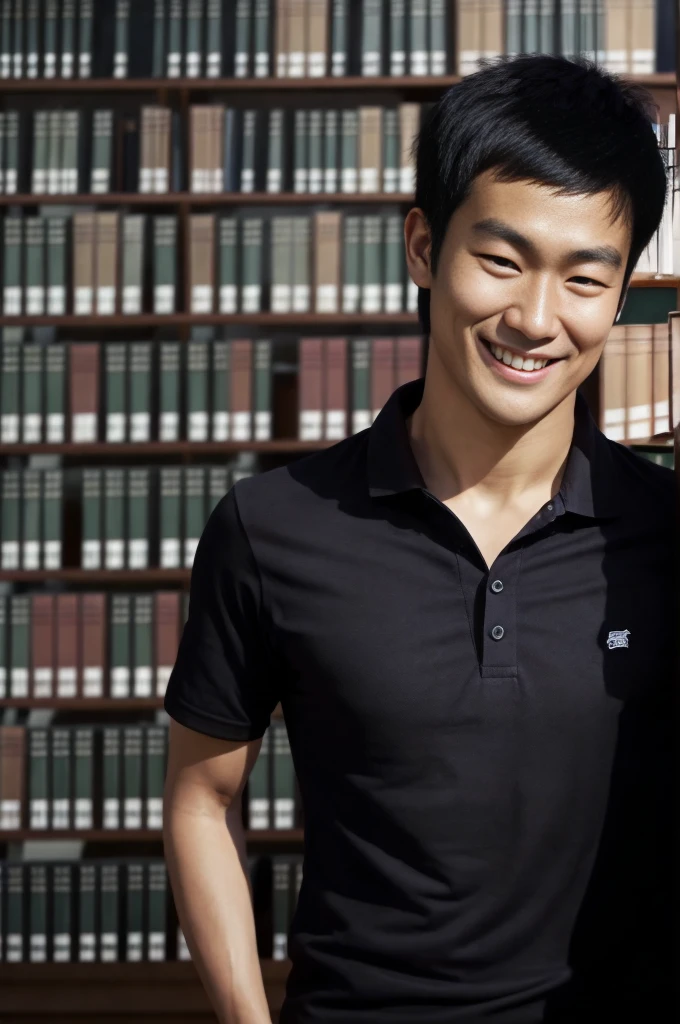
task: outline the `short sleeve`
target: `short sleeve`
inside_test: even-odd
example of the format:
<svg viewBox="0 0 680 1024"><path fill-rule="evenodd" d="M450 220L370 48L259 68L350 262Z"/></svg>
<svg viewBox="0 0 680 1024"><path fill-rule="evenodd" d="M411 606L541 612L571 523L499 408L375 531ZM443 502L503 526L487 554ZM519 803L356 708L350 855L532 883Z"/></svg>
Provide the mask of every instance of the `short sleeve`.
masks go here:
<svg viewBox="0 0 680 1024"><path fill-rule="evenodd" d="M175 720L189 728L214 737L233 740L249 740L261 738L269 724L271 715L279 699L274 682L278 678L268 638L262 624L262 593L259 573L248 538L239 515L234 487L221 500L210 515L197 547L191 576L188 618L183 631L176 660L168 682L164 703L165 710Z"/></svg>

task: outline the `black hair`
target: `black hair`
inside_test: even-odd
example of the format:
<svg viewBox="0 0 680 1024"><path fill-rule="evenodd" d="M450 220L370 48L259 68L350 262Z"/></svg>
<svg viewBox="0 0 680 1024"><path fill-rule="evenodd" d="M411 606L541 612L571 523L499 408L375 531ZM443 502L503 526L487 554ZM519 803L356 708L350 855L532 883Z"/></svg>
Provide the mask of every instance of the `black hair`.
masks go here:
<svg viewBox="0 0 680 1024"><path fill-rule="evenodd" d="M654 99L641 85L616 78L585 57L569 59L551 55L518 55L486 60L482 68L449 88L428 111L412 147L416 165L415 205L423 211L431 233L430 267L434 275L451 215L468 197L475 177L493 167L499 181L529 180L555 187L558 194L589 194L612 191L612 220L624 215L631 227L632 241L622 291L623 296L636 263L661 222L667 191L667 176L652 122L656 120ZM423 333L430 334L430 289L419 288L418 311Z"/></svg>

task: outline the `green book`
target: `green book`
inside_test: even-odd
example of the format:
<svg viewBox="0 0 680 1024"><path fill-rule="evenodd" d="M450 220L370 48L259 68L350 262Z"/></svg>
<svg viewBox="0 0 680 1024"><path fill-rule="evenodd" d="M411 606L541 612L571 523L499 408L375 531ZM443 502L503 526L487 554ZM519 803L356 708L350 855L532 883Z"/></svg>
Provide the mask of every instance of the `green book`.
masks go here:
<svg viewBox="0 0 680 1024"><path fill-rule="evenodd" d="M254 440L259 441L270 440L272 435L272 342L268 340L255 340L254 345Z"/></svg>
<svg viewBox="0 0 680 1024"><path fill-rule="evenodd" d="M125 959L129 962L141 961L144 955L143 942L144 936L143 913L144 905L143 901L144 887L144 867L142 863L129 863L125 865L126 905Z"/></svg>
<svg viewBox="0 0 680 1024"><path fill-rule="evenodd" d="M342 77L347 74L348 56L349 12L349 0L331 0L332 5L331 16L331 76L336 77Z"/></svg>
<svg viewBox="0 0 680 1024"><path fill-rule="evenodd" d="M182 68L183 15L183 0L169 0L168 42L167 59L167 78L181 78Z"/></svg>
<svg viewBox="0 0 680 1024"><path fill-rule="evenodd" d="M362 254L361 313L374 313L382 310L383 266L382 253L383 231L383 222L380 216L367 215L362 218Z"/></svg>
<svg viewBox="0 0 680 1024"><path fill-rule="evenodd" d="M129 468L127 481L128 491L128 548L127 567L131 569L144 569L149 567L149 513L151 482L151 471L149 467Z"/></svg>
<svg viewBox="0 0 680 1024"><path fill-rule="evenodd" d="M262 274L263 218L243 218L243 278L241 302L242 311L246 313L261 312Z"/></svg>
<svg viewBox="0 0 680 1024"><path fill-rule="evenodd" d="M45 962L47 958L47 934L48 930L47 917L47 864L31 863L28 865L29 875L29 929L29 961L34 962Z"/></svg>
<svg viewBox="0 0 680 1024"><path fill-rule="evenodd" d="M212 394L212 431L211 440L216 441L224 441L230 438L230 401L230 346L228 341L217 341L212 344L212 365L211 372Z"/></svg>
<svg viewBox="0 0 680 1024"><path fill-rule="evenodd" d="M78 32L78 60L79 78L91 78L92 60L93 7L95 0L80 0Z"/></svg>
<svg viewBox="0 0 680 1024"><path fill-rule="evenodd" d="M225 496L229 488L229 469L225 466L210 466L208 472L209 472L208 493L208 506L206 512L206 521L220 500Z"/></svg>
<svg viewBox="0 0 680 1024"><path fill-rule="evenodd" d="M153 682L153 595L148 593L135 593L133 597L134 608L133 631L133 697L147 698L153 696L152 688Z"/></svg>
<svg viewBox="0 0 680 1024"><path fill-rule="evenodd" d="M322 155L323 143L323 110L310 110L308 118L308 191L316 194L323 190L323 172L324 168Z"/></svg>
<svg viewBox="0 0 680 1024"><path fill-rule="evenodd" d="M75 0L62 0L61 19L61 57L60 74L62 78L68 79L73 77L74 71L75 37L76 28L75 11Z"/></svg>
<svg viewBox="0 0 680 1024"><path fill-rule="evenodd" d="M162 961L166 959L167 882L167 870L164 861L148 863L148 960L153 961Z"/></svg>
<svg viewBox="0 0 680 1024"><path fill-rule="evenodd" d="M235 313L238 309L238 270L237 218L233 217L221 217L220 222L220 232L219 237L220 253L219 257L220 267L220 313Z"/></svg>
<svg viewBox="0 0 680 1024"><path fill-rule="evenodd" d="M107 829L119 829L121 825L121 727L117 726L103 727L102 746L102 828ZM111 638L119 642L118 633ZM116 597L121 595L114 595L114 603Z"/></svg>
<svg viewBox="0 0 680 1024"><path fill-rule="evenodd" d="M272 959L278 961L285 961L288 957L288 937L291 921L290 905L291 901L291 864L289 856L284 854L272 854Z"/></svg>
<svg viewBox="0 0 680 1024"><path fill-rule="evenodd" d="M19 115L17 110L5 111L5 195L16 194L18 186L19 136Z"/></svg>
<svg viewBox="0 0 680 1024"><path fill-rule="evenodd" d="M295 775L286 726L282 720L272 719L271 726L273 737L273 755L274 759L273 768L274 783L273 792L273 810L274 814L273 829L292 829L295 824Z"/></svg>
<svg viewBox="0 0 680 1024"><path fill-rule="evenodd" d="M46 370L45 385L45 400L46 440L50 443L63 443L65 436L65 344L60 342L54 342L46 347L45 354L45 366Z"/></svg>
<svg viewBox="0 0 680 1024"><path fill-rule="evenodd" d="M430 75L443 76L448 72L446 42L448 35L445 0L429 0L429 17L428 21L429 37L429 71ZM547 0L551 5L553 0Z"/></svg>
<svg viewBox="0 0 680 1024"><path fill-rule="evenodd" d="M115 962L119 960L119 951L118 947L120 927L119 898L120 900L119 883L120 864L116 863L102 862L100 869L100 939L101 943L100 952L100 958L102 962Z"/></svg>
<svg viewBox="0 0 680 1024"><path fill-rule="evenodd" d="M276 313L286 313L292 311L294 262L293 255L293 226L294 218L287 216L273 216L270 221L271 239L271 272L270 311Z"/></svg>
<svg viewBox="0 0 680 1024"><path fill-rule="evenodd" d="M42 414L43 402L42 390L43 382L43 366L44 346L30 344L22 347L22 442L27 443L40 443L43 439L43 418Z"/></svg>
<svg viewBox="0 0 680 1024"><path fill-rule="evenodd" d="M133 342L130 347L130 441L135 442L148 442L151 438L151 402L152 380L152 342Z"/></svg>
<svg viewBox="0 0 680 1024"><path fill-rule="evenodd" d="M28 315L43 315L45 311L46 300L45 275L45 221L40 217L27 217L25 222L26 240L26 270L25 274L26 290L26 310Z"/></svg>
<svg viewBox="0 0 680 1024"><path fill-rule="evenodd" d="M170 466L163 466L159 468L160 478L160 568L179 568L181 564L181 543L182 475L183 471L180 467Z"/></svg>
<svg viewBox="0 0 680 1024"><path fill-rule="evenodd" d="M97 958L96 905L96 863L81 863L76 863L78 894L78 919L77 928L78 962L94 962Z"/></svg>
<svg viewBox="0 0 680 1024"><path fill-rule="evenodd" d="M282 190L284 179L284 112L279 109L274 111L269 111L269 123L267 147L267 171L266 190L270 193L278 193Z"/></svg>
<svg viewBox="0 0 680 1024"><path fill-rule="evenodd" d="M50 216L47 220L47 312L51 315L63 315L66 311L66 268L67 264L66 251L67 222L65 218Z"/></svg>
<svg viewBox="0 0 680 1024"><path fill-rule="evenodd" d="M235 77L248 77L252 74L250 61L251 41L252 0L236 0L235 17L234 71Z"/></svg>
<svg viewBox="0 0 680 1024"><path fill-rule="evenodd" d="M33 113L33 143L31 188L32 194L44 194L47 190L48 129L48 111L39 110Z"/></svg>
<svg viewBox="0 0 680 1024"><path fill-rule="evenodd" d="M256 78L267 77L271 74L270 61L270 0L254 0L254 74Z"/></svg>
<svg viewBox="0 0 680 1024"><path fill-rule="evenodd" d="M270 724L263 736L259 753L248 778L248 829L253 830L271 829L271 797L269 780L270 776L270 768L272 729Z"/></svg>
<svg viewBox="0 0 680 1024"><path fill-rule="evenodd" d="M49 110L48 119L48 152L47 175L47 190L49 194L59 194L62 190L62 175L64 136L65 116L66 112L59 109Z"/></svg>
<svg viewBox="0 0 680 1024"><path fill-rule="evenodd" d="M293 184L295 193L305 193L309 191L308 121L309 111L297 108L294 112L294 173Z"/></svg>
<svg viewBox="0 0 680 1024"><path fill-rule="evenodd" d="M255 187L256 142L257 110L244 110L243 115L243 140L240 176L240 192L245 193L253 192Z"/></svg>
<svg viewBox="0 0 680 1024"><path fill-rule="evenodd" d="M0 194L4 194L5 184L5 160L4 156L5 146L5 116L4 112L0 111Z"/></svg>
<svg viewBox="0 0 680 1024"><path fill-rule="evenodd" d="M150 829L161 829L163 824L163 796L165 780L167 755L168 730L164 727L149 726L146 731L145 765L146 811L145 828Z"/></svg>
<svg viewBox="0 0 680 1024"><path fill-rule="evenodd" d="M22 473L22 570L34 570L41 568L41 509L42 487L42 470L26 469Z"/></svg>
<svg viewBox="0 0 680 1024"><path fill-rule="evenodd" d="M387 313L402 312L404 307L404 284L402 275L404 266L403 218L398 214L390 214L385 217L385 274L383 300L383 307Z"/></svg>
<svg viewBox="0 0 680 1024"><path fill-rule="evenodd" d="M21 277L21 262L23 231L23 219L13 216L5 216L4 221L4 244L3 311L5 315L21 315L23 308L23 293Z"/></svg>
<svg viewBox="0 0 680 1024"><path fill-rule="evenodd" d="M406 9L405 0L391 0L389 11L389 75L400 77L406 75Z"/></svg>
<svg viewBox="0 0 680 1024"><path fill-rule="evenodd" d="M121 468L105 468L104 473L104 563L106 569L121 569L125 567L125 481L126 471Z"/></svg>
<svg viewBox="0 0 680 1024"><path fill-rule="evenodd" d="M113 110L95 110L93 114L92 149L90 191L95 194L105 194L111 191L112 152L113 146ZM128 218L124 217L124 226Z"/></svg>
<svg viewBox="0 0 680 1024"><path fill-rule="evenodd" d="M79 829L92 829L94 825L93 787L94 771L94 726L84 726L74 728L74 828Z"/></svg>
<svg viewBox="0 0 680 1024"><path fill-rule="evenodd" d="M158 314L175 313L177 222L177 218L173 216L155 216L154 221L154 312Z"/></svg>
<svg viewBox="0 0 680 1024"><path fill-rule="evenodd" d="M341 111L341 171L340 184L342 193L356 193L358 189L358 150L359 120L358 111L353 109L346 109Z"/></svg>
<svg viewBox="0 0 680 1024"><path fill-rule="evenodd" d="M82 525L81 564L83 569L100 569L102 562L102 469L93 468L82 470Z"/></svg>
<svg viewBox="0 0 680 1024"><path fill-rule="evenodd" d="M69 863L51 865L51 883L53 896L52 913L52 941L53 947L52 958L54 962L68 962L72 961L73 945L73 933L75 925L73 913L73 864Z"/></svg>
<svg viewBox="0 0 680 1024"><path fill-rule="evenodd" d="M126 78L128 73L129 33L130 0L116 0L114 40L114 55L113 78Z"/></svg>
<svg viewBox="0 0 680 1024"><path fill-rule="evenodd" d="M207 0L205 57L206 63L206 78L219 78L222 74L222 0Z"/></svg>
<svg viewBox="0 0 680 1024"><path fill-rule="evenodd" d="M383 192L392 193L399 191L400 149L400 137L398 111L394 108L385 108L383 112Z"/></svg>
<svg viewBox="0 0 680 1024"><path fill-rule="evenodd" d="M13 78L22 78L24 73L24 33L25 29L24 20L24 0L14 0L13 43Z"/></svg>
<svg viewBox="0 0 680 1024"><path fill-rule="evenodd" d="M116 594L111 596L110 661L110 682L111 698L130 698L131 632L131 598L129 594Z"/></svg>
<svg viewBox="0 0 680 1024"><path fill-rule="evenodd" d="M324 112L323 157L323 191L335 194L338 190L338 171L339 149L338 145L339 115L337 110L329 109Z"/></svg>
<svg viewBox="0 0 680 1024"><path fill-rule="evenodd" d="M122 297L122 313L127 314L142 314L146 226L146 216L141 214L123 216L123 223L122 280L123 284Z"/></svg>
<svg viewBox="0 0 680 1024"><path fill-rule="evenodd" d="M372 422L371 397L371 340L366 338L352 338L351 343L351 422L353 435L370 426Z"/></svg>
<svg viewBox="0 0 680 1024"><path fill-rule="evenodd" d="M152 61L152 77L157 78L164 78L165 68L166 24L166 0L154 0L154 19L153 38Z"/></svg>
<svg viewBox="0 0 680 1024"><path fill-rule="evenodd" d="M12 342L5 342L2 346L2 375L0 379L0 441L4 444L10 444L18 442L20 438L20 399L21 395L20 380L20 373L22 346L18 343Z"/></svg>
<svg viewBox="0 0 680 1024"><path fill-rule="evenodd" d="M143 729L138 726L124 726L123 731L123 791L124 795L123 806L123 829L140 829L142 825L142 777L143 755Z"/></svg>
<svg viewBox="0 0 680 1024"><path fill-rule="evenodd" d="M187 0L186 64L185 76L191 78L201 77L202 69L203 41L202 37L204 0Z"/></svg>
<svg viewBox="0 0 680 1024"><path fill-rule="evenodd" d="M311 280L310 245L311 225L309 216L292 217L292 309L296 312L310 312Z"/></svg>
<svg viewBox="0 0 680 1024"><path fill-rule="evenodd" d="M194 560L196 549L206 521L205 509L206 503L205 468L200 466L184 467L184 568L191 568Z"/></svg>
<svg viewBox="0 0 680 1024"><path fill-rule="evenodd" d="M8 598L6 594L0 594L0 699L5 699L7 696L7 656L8 652L7 633L7 604Z"/></svg>
<svg viewBox="0 0 680 1024"><path fill-rule="evenodd" d="M342 276L342 312L354 313L359 312L361 292L362 263L361 258L361 231L362 217L353 215L343 217L343 242L342 259L343 263Z"/></svg>
<svg viewBox="0 0 680 1024"><path fill-rule="evenodd" d="M56 78L57 64L57 30L59 14L59 0L45 0L43 22L43 78Z"/></svg>
<svg viewBox="0 0 680 1024"><path fill-rule="evenodd" d="M381 72L381 42L383 34L382 17L382 0L364 0L361 6L362 12L362 34L361 75L366 76L379 76Z"/></svg>
<svg viewBox="0 0 680 1024"><path fill-rule="evenodd" d="M410 21L410 40L409 75L427 75L429 71L427 27L427 0L411 0Z"/></svg>
<svg viewBox="0 0 680 1024"><path fill-rule="evenodd" d="M12 24L12 0L0 0L0 78L10 78L12 68L11 64L12 44L11 36Z"/></svg>
<svg viewBox="0 0 680 1024"><path fill-rule="evenodd" d="M24 892L24 878L25 864L6 862L6 906L5 961L9 963L24 962L25 905Z"/></svg>
<svg viewBox="0 0 680 1024"><path fill-rule="evenodd" d="M71 771L72 729L52 727L51 732L51 829L68 829L72 828L71 815Z"/></svg>
<svg viewBox="0 0 680 1024"><path fill-rule="evenodd" d="M29 829L34 830L45 830L49 828L49 752L50 730L46 728L32 727L27 729L28 753L28 795Z"/></svg>
<svg viewBox="0 0 680 1024"><path fill-rule="evenodd" d="M123 342L109 342L104 347L105 364L106 442L111 443L120 443L126 441L128 435L127 390L127 368L128 344Z"/></svg>
<svg viewBox="0 0 680 1024"><path fill-rule="evenodd" d="M180 342L160 342L159 409L160 414L159 425L159 441L170 442L179 440L180 409Z"/></svg>
<svg viewBox="0 0 680 1024"><path fill-rule="evenodd" d="M187 440L192 441L208 441L209 415L208 385L209 367L209 355L210 351L208 342L189 342L187 352Z"/></svg>
<svg viewBox="0 0 680 1024"><path fill-rule="evenodd" d="M21 475L19 470L5 470L2 474L2 504L0 521L1 525L1 566L3 570L18 569L20 564L20 507Z"/></svg>
<svg viewBox="0 0 680 1024"><path fill-rule="evenodd" d="M63 469L43 470L43 569L62 569L62 564L63 488Z"/></svg>

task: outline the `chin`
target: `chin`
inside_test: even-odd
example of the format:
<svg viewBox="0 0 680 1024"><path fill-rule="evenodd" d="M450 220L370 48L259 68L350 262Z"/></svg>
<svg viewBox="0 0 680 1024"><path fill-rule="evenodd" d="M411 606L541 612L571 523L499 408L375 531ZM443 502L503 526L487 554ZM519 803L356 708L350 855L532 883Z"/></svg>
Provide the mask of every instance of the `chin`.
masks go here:
<svg viewBox="0 0 680 1024"><path fill-rule="evenodd" d="M531 426L546 416L557 403L544 399L532 398L528 396L516 401L509 401L501 396L477 396L475 403L486 419L505 427L518 428Z"/></svg>

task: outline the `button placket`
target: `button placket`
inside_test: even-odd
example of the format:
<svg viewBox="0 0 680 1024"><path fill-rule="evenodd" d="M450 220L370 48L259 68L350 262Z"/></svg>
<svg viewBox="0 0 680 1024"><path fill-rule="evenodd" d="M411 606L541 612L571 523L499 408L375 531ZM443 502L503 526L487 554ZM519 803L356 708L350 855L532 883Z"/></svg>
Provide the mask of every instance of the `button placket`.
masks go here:
<svg viewBox="0 0 680 1024"><path fill-rule="evenodd" d="M517 586L521 556L521 547L500 555L493 568L492 578L488 585L488 591L484 612L483 645L483 660L480 668L482 676L515 676L517 669L516 640L516 608Z"/></svg>

